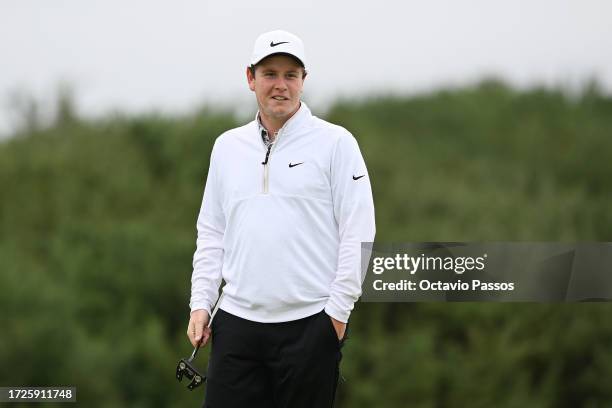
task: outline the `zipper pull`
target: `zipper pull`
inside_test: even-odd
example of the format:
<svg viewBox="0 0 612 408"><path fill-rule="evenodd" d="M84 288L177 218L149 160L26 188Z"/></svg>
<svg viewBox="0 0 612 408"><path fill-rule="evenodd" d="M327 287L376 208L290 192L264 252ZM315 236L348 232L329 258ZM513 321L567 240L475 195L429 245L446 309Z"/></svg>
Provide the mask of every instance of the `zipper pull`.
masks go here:
<svg viewBox="0 0 612 408"><path fill-rule="evenodd" d="M268 162L268 160L270 153L272 145L273 144L269 144L268 147L264 162L262 162L262 165L266 165Z"/></svg>

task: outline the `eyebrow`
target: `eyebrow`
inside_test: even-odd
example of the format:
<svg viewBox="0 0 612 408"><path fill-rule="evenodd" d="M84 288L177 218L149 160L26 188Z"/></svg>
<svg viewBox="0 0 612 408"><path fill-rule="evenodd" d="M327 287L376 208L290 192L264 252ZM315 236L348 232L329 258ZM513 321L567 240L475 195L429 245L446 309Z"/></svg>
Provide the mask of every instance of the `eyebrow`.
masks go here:
<svg viewBox="0 0 612 408"><path fill-rule="evenodd" d="M265 72L279 72L279 70L272 68L268 68L262 67L262 71ZM299 73L299 69L292 69L287 71L285 72L287 73Z"/></svg>

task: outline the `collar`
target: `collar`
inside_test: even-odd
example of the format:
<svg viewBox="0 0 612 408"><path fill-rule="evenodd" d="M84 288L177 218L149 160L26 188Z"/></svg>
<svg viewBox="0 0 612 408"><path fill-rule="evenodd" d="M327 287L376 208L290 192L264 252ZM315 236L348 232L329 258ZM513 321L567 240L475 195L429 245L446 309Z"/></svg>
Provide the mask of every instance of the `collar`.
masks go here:
<svg viewBox="0 0 612 408"><path fill-rule="evenodd" d="M273 143L274 143L270 138L268 132L262 124L260 119L259 112L256 116L256 121L258 128L258 134L261 135L262 140L266 146L268 146Z"/></svg>
<svg viewBox="0 0 612 408"><path fill-rule="evenodd" d="M312 116L311 111L303 101L300 101L300 107L288 121L279 129L279 133L281 133L284 135L290 134L294 132L302 126L306 122L308 118ZM259 133L266 144L266 146L269 142L269 137L266 130L263 126L260 120L260 114L259 109L256 114L255 118L258 128L258 135Z"/></svg>

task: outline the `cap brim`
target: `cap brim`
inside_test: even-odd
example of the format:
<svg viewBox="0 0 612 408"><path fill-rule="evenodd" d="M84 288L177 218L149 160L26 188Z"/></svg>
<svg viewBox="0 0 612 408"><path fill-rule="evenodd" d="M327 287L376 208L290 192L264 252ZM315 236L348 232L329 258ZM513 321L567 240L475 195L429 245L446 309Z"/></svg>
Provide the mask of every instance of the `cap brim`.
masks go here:
<svg viewBox="0 0 612 408"><path fill-rule="evenodd" d="M268 54L260 58L256 61L255 62L251 62L251 65L256 65L258 64L265 59L272 56L279 55L284 55L290 57L291 57L297 61L304 69L305 65L303 61L298 57L293 54L286 52L274 52L269 54Z"/></svg>

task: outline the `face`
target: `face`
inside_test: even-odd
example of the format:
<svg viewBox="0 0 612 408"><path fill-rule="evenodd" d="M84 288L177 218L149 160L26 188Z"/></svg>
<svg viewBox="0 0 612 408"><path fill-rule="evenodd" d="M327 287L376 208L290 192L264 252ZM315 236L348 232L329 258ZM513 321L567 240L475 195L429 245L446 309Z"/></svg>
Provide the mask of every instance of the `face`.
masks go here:
<svg viewBox="0 0 612 408"><path fill-rule="evenodd" d="M255 70L255 77L247 67L247 77L250 89L255 92L261 115L266 119L277 122L284 122L291 117L294 112L299 108L300 98L303 88L304 81L303 68L294 58L284 55L274 55L266 58L256 65Z"/></svg>

